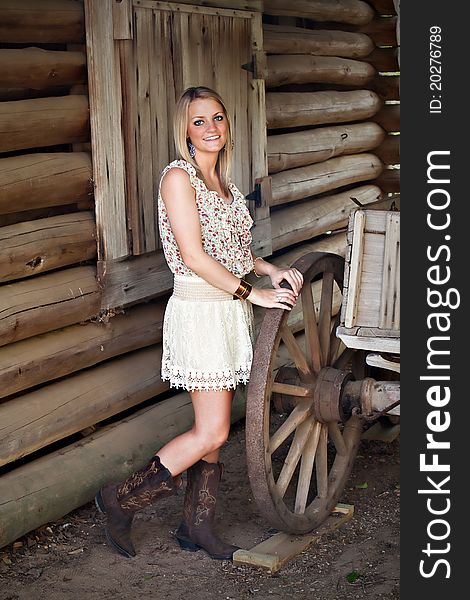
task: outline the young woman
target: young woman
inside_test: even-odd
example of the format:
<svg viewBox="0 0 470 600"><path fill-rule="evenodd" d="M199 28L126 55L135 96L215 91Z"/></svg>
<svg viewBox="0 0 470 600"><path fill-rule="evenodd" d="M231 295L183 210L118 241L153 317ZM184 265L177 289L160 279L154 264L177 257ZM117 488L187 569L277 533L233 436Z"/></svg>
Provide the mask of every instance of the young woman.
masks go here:
<svg viewBox="0 0 470 600"><path fill-rule="evenodd" d="M196 419L192 428L163 446L145 467L132 475L122 484L104 486L95 497L98 508L107 515L107 539L124 556L135 556L130 534L134 513L161 497L175 493L181 483L180 474L187 469L187 481L182 522L175 534L181 548L192 551L202 548L214 559L230 559L237 547L223 542L214 532L214 517L223 464L219 463L219 451L229 435L231 406L236 386L249 380L253 351L253 304L268 308L292 309L303 282L301 273L295 269L279 268L253 255L250 249L252 220L243 195L229 178L233 145L230 118L222 98L208 87L191 87L184 92L177 103L174 120L174 138L178 159L166 166L162 173L158 197L159 227L165 257L174 277L174 287L165 312L163 330L162 380L169 380L171 387L181 387L189 391ZM252 269L257 276L268 275L274 289L261 289L252 286L243 279ZM288 280L293 290L280 288L281 280Z"/></svg>

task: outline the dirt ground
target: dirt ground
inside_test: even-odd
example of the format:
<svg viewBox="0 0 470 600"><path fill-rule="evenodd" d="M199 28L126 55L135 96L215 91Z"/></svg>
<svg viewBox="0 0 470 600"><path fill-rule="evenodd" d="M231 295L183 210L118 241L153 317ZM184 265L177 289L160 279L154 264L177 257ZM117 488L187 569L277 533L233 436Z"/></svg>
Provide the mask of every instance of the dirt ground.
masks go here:
<svg viewBox="0 0 470 600"><path fill-rule="evenodd" d="M211 560L204 552L190 553L180 550L172 535L179 523L183 496L169 498L137 515L133 531L138 555L130 560L115 554L106 544L101 517L91 502L58 521L40 528L0 551L0 600L88 600L160 598L173 600L202 597L206 600L271 599L322 600L399 599L399 439L390 444L374 441L362 441L352 474L340 501L354 505L355 513L352 519L339 529L329 534L274 574L246 566L235 566L231 562ZM226 540L245 548L250 548L274 533L258 512L251 493L246 469L244 423L233 425L228 443L224 446L221 460L226 464L218 512L218 530Z"/></svg>

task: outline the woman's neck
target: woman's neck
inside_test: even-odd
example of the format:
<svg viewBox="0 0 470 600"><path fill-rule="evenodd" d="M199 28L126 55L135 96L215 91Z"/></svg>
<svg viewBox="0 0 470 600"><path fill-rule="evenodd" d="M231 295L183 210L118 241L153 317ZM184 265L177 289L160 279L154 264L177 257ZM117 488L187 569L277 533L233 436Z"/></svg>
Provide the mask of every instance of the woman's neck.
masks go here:
<svg viewBox="0 0 470 600"><path fill-rule="evenodd" d="M218 176L216 166L217 164L218 154L200 154L196 159L197 164L205 180L212 182L218 180Z"/></svg>

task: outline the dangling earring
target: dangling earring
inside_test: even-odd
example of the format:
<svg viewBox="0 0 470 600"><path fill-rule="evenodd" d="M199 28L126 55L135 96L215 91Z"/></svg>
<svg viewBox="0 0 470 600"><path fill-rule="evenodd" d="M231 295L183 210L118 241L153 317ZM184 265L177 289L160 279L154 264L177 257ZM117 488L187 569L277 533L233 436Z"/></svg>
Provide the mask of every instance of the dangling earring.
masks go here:
<svg viewBox="0 0 470 600"><path fill-rule="evenodd" d="M189 139L187 143L190 155L193 160L196 154L196 150L194 146L190 140Z"/></svg>
<svg viewBox="0 0 470 600"><path fill-rule="evenodd" d="M233 151L235 143L233 139L232 139L231 144L231 148Z"/></svg>

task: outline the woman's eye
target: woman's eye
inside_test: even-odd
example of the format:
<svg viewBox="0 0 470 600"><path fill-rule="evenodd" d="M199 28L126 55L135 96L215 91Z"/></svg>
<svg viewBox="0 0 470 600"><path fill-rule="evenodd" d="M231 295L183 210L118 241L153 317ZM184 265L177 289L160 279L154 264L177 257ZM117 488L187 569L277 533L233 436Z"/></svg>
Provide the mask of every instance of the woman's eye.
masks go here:
<svg viewBox="0 0 470 600"><path fill-rule="evenodd" d="M199 119L198 121L197 119L194 123L195 126L198 126L203 123L203 121Z"/></svg>
<svg viewBox="0 0 470 600"><path fill-rule="evenodd" d="M220 121L223 120L223 115L219 115L215 117L215 119Z"/></svg>

